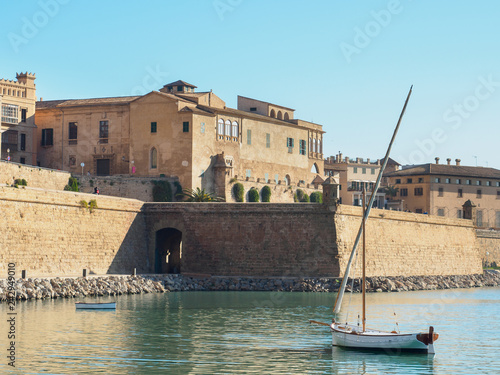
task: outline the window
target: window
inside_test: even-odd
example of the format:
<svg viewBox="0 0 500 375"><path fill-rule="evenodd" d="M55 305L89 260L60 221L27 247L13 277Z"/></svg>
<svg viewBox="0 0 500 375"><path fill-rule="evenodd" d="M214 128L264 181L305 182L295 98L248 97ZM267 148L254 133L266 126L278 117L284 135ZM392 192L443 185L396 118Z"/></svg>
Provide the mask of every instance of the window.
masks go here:
<svg viewBox="0 0 500 375"><path fill-rule="evenodd" d="M482 185L482 181L478 180L477 179L476 184L477 186L481 186Z"/></svg>
<svg viewBox="0 0 500 375"><path fill-rule="evenodd" d="M18 122L18 105L2 104L1 118L1 122L4 122L13 124L17 124Z"/></svg>
<svg viewBox="0 0 500 375"><path fill-rule="evenodd" d="M200 127L200 131L201 133L205 133L205 123L203 122L201 122Z"/></svg>
<svg viewBox="0 0 500 375"><path fill-rule="evenodd" d="M423 194L423 188L415 188L414 191L414 195L417 196L422 196Z"/></svg>
<svg viewBox="0 0 500 375"><path fill-rule="evenodd" d="M218 122L218 131L219 139L221 139L221 138L224 134L224 121L223 119L219 119Z"/></svg>
<svg viewBox="0 0 500 375"><path fill-rule="evenodd" d="M255 107L250 107L250 111L252 112L256 112L257 110L257 108Z"/></svg>
<svg viewBox="0 0 500 375"><path fill-rule="evenodd" d="M480 189L478 189L476 193L476 198L482 198L482 190Z"/></svg>
<svg viewBox="0 0 500 375"><path fill-rule="evenodd" d="M278 184L279 182L279 175L277 174L275 174L275 183Z"/></svg>
<svg viewBox="0 0 500 375"><path fill-rule="evenodd" d="M287 137L289 138L287 138L287 143L288 151L289 153L293 153L294 141L294 140L295 139Z"/></svg>
<svg viewBox="0 0 500 375"><path fill-rule="evenodd" d="M456 179L456 184L461 184L461 179Z"/></svg>
<svg viewBox="0 0 500 375"><path fill-rule="evenodd" d="M317 152L316 138L313 138L313 152Z"/></svg>
<svg viewBox="0 0 500 375"><path fill-rule="evenodd" d="M401 197L405 197L408 196L408 190L407 188L404 188L400 189L400 195Z"/></svg>
<svg viewBox="0 0 500 375"><path fill-rule="evenodd" d="M271 142L270 138L270 134L268 133L266 133L266 148L270 148L270 142Z"/></svg>
<svg viewBox="0 0 500 375"><path fill-rule="evenodd" d="M438 196L441 197L445 194L442 193L444 193L444 189L441 187L439 187L438 190Z"/></svg>
<svg viewBox="0 0 500 375"><path fill-rule="evenodd" d="M486 181L486 186L492 186L491 181Z"/></svg>
<svg viewBox="0 0 500 375"><path fill-rule="evenodd" d="M21 122L25 123L27 119L27 109L21 109Z"/></svg>
<svg viewBox="0 0 500 375"><path fill-rule="evenodd" d="M237 122L235 121L233 121L232 124L232 137L235 138L236 141L239 135L239 127Z"/></svg>
<svg viewBox="0 0 500 375"><path fill-rule="evenodd" d="M265 178L264 176L265 182L266 183L268 183L269 178L269 174L267 173L265 173Z"/></svg>
<svg viewBox="0 0 500 375"><path fill-rule="evenodd" d="M418 183L423 183L424 182L424 178L420 177L419 179L418 177Z"/></svg>
<svg viewBox="0 0 500 375"><path fill-rule="evenodd" d="M248 169L246 171L246 177L249 178L251 177L251 171L252 170Z"/></svg>
<svg viewBox="0 0 500 375"><path fill-rule="evenodd" d="M178 87L177 85L177 90L178 92L182 92L183 90L183 86L179 85Z"/></svg>
<svg viewBox="0 0 500 375"><path fill-rule="evenodd" d="M440 183L441 182L440 178L435 178L435 183Z"/></svg>
<svg viewBox="0 0 500 375"><path fill-rule="evenodd" d="M42 129L42 133L41 146L53 146L53 129L49 128L45 129Z"/></svg>
<svg viewBox="0 0 500 375"><path fill-rule="evenodd" d="M357 167L353 167L353 173L357 173L358 169Z"/></svg>
<svg viewBox="0 0 500 375"><path fill-rule="evenodd" d="M156 148L153 147L150 152L150 168L152 169L156 169L157 167L157 152Z"/></svg>
<svg viewBox="0 0 500 375"><path fill-rule="evenodd" d="M463 196L463 190L462 189L458 189L458 198L462 198Z"/></svg>
<svg viewBox="0 0 500 375"><path fill-rule="evenodd" d="M471 180L469 179L466 180L466 185L471 185Z"/></svg>
<svg viewBox="0 0 500 375"><path fill-rule="evenodd" d="M21 132L20 145L20 149L21 151L25 151L26 149L26 134L22 133Z"/></svg>
<svg viewBox="0 0 500 375"><path fill-rule="evenodd" d="M309 151L312 152L313 151L312 146L312 138L309 138Z"/></svg>
<svg viewBox="0 0 500 375"><path fill-rule="evenodd" d="M228 137L232 136L231 135L231 122L230 120L226 120L225 123L225 135Z"/></svg>
<svg viewBox="0 0 500 375"><path fill-rule="evenodd" d="M362 174L366 174L366 168L362 168Z"/></svg>
<svg viewBox="0 0 500 375"><path fill-rule="evenodd" d="M401 179L396 179L395 182L395 184L401 184Z"/></svg>
<svg viewBox="0 0 500 375"><path fill-rule="evenodd" d="M22 164L26 164L26 159L23 157L20 158L20 163Z"/></svg>
<svg viewBox="0 0 500 375"><path fill-rule="evenodd" d="M483 225L483 214L482 210L477 210L476 216L477 218L477 225L478 227L482 227Z"/></svg>
<svg viewBox="0 0 500 375"><path fill-rule="evenodd" d="M108 121L106 120L104 121L100 121L99 130L99 138L101 139L105 139L107 140L109 134L108 133ZM104 143L103 141L102 143ZM105 143L107 143L106 141Z"/></svg>
<svg viewBox="0 0 500 375"><path fill-rule="evenodd" d="M500 182L498 181L497 181L495 186L498 187L500 187Z"/></svg>
<svg viewBox="0 0 500 375"><path fill-rule="evenodd" d="M412 183L412 178L407 178L407 182L408 184Z"/></svg>
<svg viewBox="0 0 500 375"><path fill-rule="evenodd" d="M444 208L438 208L437 213L438 216L445 216L445 212Z"/></svg>
<svg viewBox="0 0 500 375"><path fill-rule="evenodd" d="M77 133L78 127L77 122L69 122L68 129L68 134L69 144L76 144L77 142Z"/></svg>
<svg viewBox="0 0 500 375"><path fill-rule="evenodd" d="M375 173L375 168L371 168L371 174L374 175Z"/></svg>
<svg viewBox="0 0 500 375"><path fill-rule="evenodd" d="M184 133L188 133L189 131L189 122L187 121L188 122L183 122L183 131Z"/></svg>
<svg viewBox="0 0 500 375"><path fill-rule="evenodd" d="M247 131L247 144L250 145L251 145L251 131L249 128Z"/></svg>
<svg viewBox="0 0 500 375"><path fill-rule="evenodd" d="M302 155L306 155L306 150L307 146L306 145L306 141L304 140L300 140L299 143L299 154Z"/></svg>
<svg viewBox="0 0 500 375"><path fill-rule="evenodd" d="M463 217L462 210L458 209L457 212L457 218L461 219Z"/></svg>
<svg viewBox="0 0 500 375"><path fill-rule="evenodd" d="M450 184L451 183L451 179L450 178L446 178L445 181L445 183Z"/></svg>
<svg viewBox="0 0 500 375"><path fill-rule="evenodd" d="M157 133L157 122L151 122L151 133Z"/></svg>

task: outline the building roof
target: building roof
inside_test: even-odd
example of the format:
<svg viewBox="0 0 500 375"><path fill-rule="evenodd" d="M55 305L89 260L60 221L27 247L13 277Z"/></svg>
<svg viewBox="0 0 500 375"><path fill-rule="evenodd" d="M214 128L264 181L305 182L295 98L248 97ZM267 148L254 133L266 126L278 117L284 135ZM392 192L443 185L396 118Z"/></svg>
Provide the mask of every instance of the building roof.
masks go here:
<svg viewBox="0 0 500 375"><path fill-rule="evenodd" d="M435 164L430 163L426 164L418 165L392 172L384 173L385 177L409 176L418 175L443 175L461 177L490 178L500 179L500 170L494 169L495 168L482 167L462 166L442 164Z"/></svg>
<svg viewBox="0 0 500 375"><path fill-rule="evenodd" d="M197 86L193 85L181 80L177 80L177 81L164 85L164 87L171 86L186 86L194 88L197 88Z"/></svg>
<svg viewBox="0 0 500 375"><path fill-rule="evenodd" d="M106 105L127 104L140 97L141 96L128 96L124 97L112 97L102 98L80 99L58 100L40 101L36 102L36 109L52 108L59 107L85 106L94 105Z"/></svg>
<svg viewBox="0 0 500 375"><path fill-rule="evenodd" d="M246 99L247 99L258 102L270 105L293 111L295 111L295 109L291 108L276 104L260 100L247 97L239 95L237 96Z"/></svg>

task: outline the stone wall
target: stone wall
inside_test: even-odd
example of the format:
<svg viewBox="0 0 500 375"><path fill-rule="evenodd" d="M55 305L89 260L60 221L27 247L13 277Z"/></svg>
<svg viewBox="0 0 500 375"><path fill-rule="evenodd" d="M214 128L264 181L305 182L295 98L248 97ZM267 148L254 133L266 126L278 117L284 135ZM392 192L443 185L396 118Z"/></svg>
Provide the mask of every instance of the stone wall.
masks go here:
<svg viewBox="0 0 500 375"><path fill-rule="evenodd" d="M477 236L483 262L484 266L489 266L493 265L500 266L500 230L485 230L477 229Z"/></svg>
<svg viewBox="0 0 500 375"><path fill-rule="evenodd" d="M478 274L482 273L481 258L474 228L471 221L462 219L454 219L435 216L376 209L372 209L366 228L367 276L384 276L455 275ZM335 219L335 223L340 264L340 270L344 270L361 222L362 208L348 205L339 205ZM359 257L356 274L360 276L361 257Z"/></svg>
<svg viewBox="0 0 500 375"><path fill-rule="evenodd" d="M176 189L175 182L179 180L174 177L152 177L112 176L101 176L75 175L80 184L80 191L86 193L93 193L95 187L98 187L100 195L106 195L140 200L146 202L153 202L153 193L154 181L166 181L170 182L173 196L175 196Z"/></svg>
<svg viewBox="0 0 500 375"><path fill-rule="evenodd" d="M33 187L45 189L59 190L63 190L64 186L68 184L68 180L71 175L69 172L60 171L49 169L2 161L0 161L0 184L12 185L16 179L25 179L29 187Z"/></svg>
<svg viewBox="0 0 500 375"><path fill-rule="evenodd" d="M8 262L16 263L16 269L20 276L21 270L26 270L29 277L36 276L63 275L81 275L83 269L87 269L89 274L122 273L131 273L134 267L139 272L148 272L149 266L144 235L145 225L139 212L143 203L139 201L61 191L46 191L30 187L26 188L0 187L0 203L2 208L0 212L0 277L6 277ZM98 208L92 212L80 206L82 200L87 202L96 198Z"/></svg>

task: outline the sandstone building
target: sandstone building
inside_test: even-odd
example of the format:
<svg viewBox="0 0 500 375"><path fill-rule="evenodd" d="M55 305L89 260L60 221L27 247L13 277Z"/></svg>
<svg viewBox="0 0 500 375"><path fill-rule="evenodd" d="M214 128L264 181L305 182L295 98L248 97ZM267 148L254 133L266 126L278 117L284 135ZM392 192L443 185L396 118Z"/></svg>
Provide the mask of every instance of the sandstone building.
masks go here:
<svg viewBox="0 0 500 375"><path fill-rule="evenodd" d="M36 102L36 120L40 142L38 160L41 166L78 173L82 171L81 162L85 174L97 175L174 176L178 177L183 188L199 187L217 194L231 201L230 181L238 180L263 183L278 186L307 185L312 183L323 168L323 131L321 125L295 119L293 109L245 97L238 97L238 109L226 107L225 102L212 92L197 92L195 86L183 81L177 81L166 85L159 91L140 96L71 100L57 100Z"/></svg>
<svg viewBox="0 0 500 375"><path fill-rule="evenodd" d="M463 205L469 200L476 208L476 223L478 227L493 227L500 228L500 171L493 168L461 166L460 159L456 159L456 165L451 165L451 159L447 159L447 164L439 164L439 157L434 164L430 163L408 167L397 171L389 172L384 175L388 181L388 185L399 187L396 199L400 201L404 209L412 212L457 218L464 218L464 212Z"/></svg>
<svg viewBox="0 0 500 375"><path fill-rule="evenodd" d="M36 96L36 90L34 82L36 75L28 72L16 74L16 81L3 79L0 80L1 134L1 159L24 164L36 164L36 128L34 119Z"/></svg>

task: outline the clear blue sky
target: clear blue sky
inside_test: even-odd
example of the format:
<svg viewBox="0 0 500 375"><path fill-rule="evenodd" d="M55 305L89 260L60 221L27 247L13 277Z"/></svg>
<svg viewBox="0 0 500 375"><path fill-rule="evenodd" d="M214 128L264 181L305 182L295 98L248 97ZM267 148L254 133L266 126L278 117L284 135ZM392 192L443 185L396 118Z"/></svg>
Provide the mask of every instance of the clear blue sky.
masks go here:
<svg viewBox="0 0 500 375"><path fill-rule="evenodd" d="M28 70L37 74L37 95L45 100L129 95L157 90L167 83L181 79L193 84L203 91L211 89L235 109L237 94L295 108L297 118L322 124L325 131L324 152L326 156L342 151L345 156L376 159L383 156L409 88L413 83L414 91L391 157L402 163L434 162L434 157L462 159L462 165L476 165L500 168L499 144L500 96L500 1L488 1L342 1L250 0L146 1L43 0L2 2L1 8L4 15L0 28L1 78L14 79L16 72Z"/></svg>

